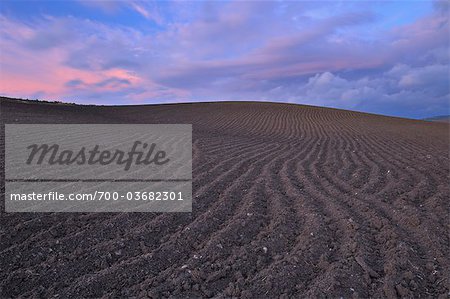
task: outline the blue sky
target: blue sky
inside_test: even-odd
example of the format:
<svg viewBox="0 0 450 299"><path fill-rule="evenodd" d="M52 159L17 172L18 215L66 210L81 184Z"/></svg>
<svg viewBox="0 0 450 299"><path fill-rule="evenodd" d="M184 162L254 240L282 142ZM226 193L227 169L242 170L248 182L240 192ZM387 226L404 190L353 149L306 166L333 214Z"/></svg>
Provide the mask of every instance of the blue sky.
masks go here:
<svg viewBox="0 0 450 299"><path fill-rule="evenodd" d="M8 96L56 100L81 103L108 104L134 104L203 101L244 100L289 102L354 110L406 117L419 118L449 113L449 14L448 3L443 1L179 1L53 1L0 1L0 94Z"/></svg>

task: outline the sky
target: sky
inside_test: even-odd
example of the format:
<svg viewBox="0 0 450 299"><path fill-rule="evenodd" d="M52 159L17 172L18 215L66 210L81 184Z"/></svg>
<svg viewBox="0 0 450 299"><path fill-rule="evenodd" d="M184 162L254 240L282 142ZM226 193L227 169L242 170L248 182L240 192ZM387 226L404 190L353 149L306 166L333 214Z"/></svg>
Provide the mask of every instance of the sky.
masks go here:
<svg viewBox="0 0 450 299"><path fill-rule="evenodd" d="M210 101L262 101L285 102L337 108L403 117L418 118L449 114L449 9L447 1L276 1L102 1L96 0L10 1L0 0L0 94L4 96L92 104L112 105Z"/></svg>

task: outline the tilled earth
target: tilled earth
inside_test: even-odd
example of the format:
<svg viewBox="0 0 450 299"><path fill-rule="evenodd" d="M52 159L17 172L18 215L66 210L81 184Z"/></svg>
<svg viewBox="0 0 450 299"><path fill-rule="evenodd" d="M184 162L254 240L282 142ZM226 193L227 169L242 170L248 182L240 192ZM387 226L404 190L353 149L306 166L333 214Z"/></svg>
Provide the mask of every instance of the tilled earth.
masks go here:
<svg viewBox="0 0 450 299"><path fill-rule="evenodd" d="M0 238L0 297L79 298L84 297L193 298L204 297L227 298L303 298L308 297L387 298L449 298L449 124L418 121L339 110L289 104L237 102L105 107L26 102L1 98L1 123L193 123L193 213L5 213L2 199ZM4 192L4 158L2 154L1 188Z"/></svg>

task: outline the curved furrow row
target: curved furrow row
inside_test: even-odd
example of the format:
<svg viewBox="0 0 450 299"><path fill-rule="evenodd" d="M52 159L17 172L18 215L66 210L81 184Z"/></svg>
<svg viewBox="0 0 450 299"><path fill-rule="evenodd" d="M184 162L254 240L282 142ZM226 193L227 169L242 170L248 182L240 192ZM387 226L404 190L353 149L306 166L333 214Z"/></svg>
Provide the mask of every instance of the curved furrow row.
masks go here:
<svg viewBox="0 0 450 299"><path fill-rule="evenodd" d="M392 167L385 173L388 177L392 174L396 176L395 181L391 179L393 185L390 189L386 188L380 190L376 193L378 197L388 198L391 197L392 192L395 192L395 198L402 201L402 205L408 205L420 211L420 205L424 206L428 199L434 198L438 193L444 191L444 195L447 190L434 187L440 185L439 180L443 179L435 178L434 175L427 175L421 170L416 167L412 162L399 157L395 160L392 160L390 164ZM379 146L375 143L371 147L381 159L386 161L390 156L395 155L395 153L387 152L384 148ZM447 218L447 217L444 211L434 210L439 214L439 221L444 224ZM403 177L399 177L399 173L401 173ZM405 180L404 176L408 176ZM368 141L366 144L370 144Z"/></svg>
<svg viewBox="0 0 450 299"><path fill-rule="evenodd" d="M286 202L295 212L298 218L303 219L302 230L296 232L294 241L282 253L278 253L274 261L256 275L251 281L252 288L253 292L259 296L264 296L275 284L279 287L281 292L285 294L292 295L295 290L306 286L316 276L320 275L322 272L321 266L325 265L330 254L333 239L335 231L329 228L326 222L323 210L313 201L305 200L308 195L303 192L298 192L299 189L304 190L304 187L300 181L291 181L288 175L291 167L297 163L308 159L315 152L311 149L317 148L317 138L312 138L305 145L304 150L294 155L289 159L284 162L279 172L279 177L272 177L269 186L271 190L276 190L290 201ZM277 276L271 277L270 273L278 273ZM294 228L290 225L288 225L289 230ZM310 268L306 272L305 268ZM285 279L289 277L292 279Z"/></svg>
<svg viewBox="0 0 450 299"><path fill-rule="evenodd" d="M333 109L286 104L240 102L224 102L132 107L71 107L47 106L33 113L29 105L6 106L8 119L27 117L26 123L38 123L45 119L62 122L62 108L68 123L81 123L93 115L113 122L146 123L191 123L193 127L193 213L158 213L2 214L0 254L0 297L103 297L196 298L200 297L233 298L389 297L435 297L447 295L445 280L449 264L448 207L449 188L448 126Z"/></svg>
<svg viewBox="0 0 450 299"><path fill-rule="evenodd" d="M325 172L320 172L319 176L327 179L330 183L331 184L327 185L327 186L329 190L328 192L328 196L333 196L333 189L336 190L335 196L339 196L339 198L341 198L341 194L345 194L347 192L343 189L341 184L336 183L336 180L332 177L328 176ZM362 203L361 202L353 200L348 203L349 206L354 206L356 203L358 206ZM417 245L416 247L416 251L417 249L422 251L425 252L426 245ZM367 206L363 204L362 206L357 208L358 211L364 211L368 209L368 206ZM382 216L388 218L388 223L395 223L394 219L392 218L384 216ZM405 233L406 232L401 232L397 235L404 235ZM379 216L380 213L378 207L376 210ZM392 229L397 230L399 230L399 228L395 227L392 227ZM343 196L342 199L345 200L346 196ZM424 236L419 236L419 241L422 237ZM370 200L367 204L371 204ZM404 228L400 227L400 230ZM351 190L350 188L347 190ZM373 215L371 216L375 216L377 215ZM397 226L399 225L397 222ZM366 202L365 199L364 202ZM359 196L354 196L357 197Z"/></svg>
<svg viewBox="0 0 450 299"><path fill-rule="evenodd" d="M220 279L225 276L233 275L232 269L243 269L237 274L246 277L256 274L252 272L246 272L245 268L249 268L256 263L261 267L270 259L263 250L264 246L275 252L275 247L268 244L276 244L280 246L282 241L287 242L288 232L283 235L281 231L277 236L271 236L274 227L283 228L283 223L297 220L293 215L289 217L290 211L278 201L274 200L268 201L271 195L264 186L266 175L270 173L273 163L281 159L280 152L274 153L272 160L263 166L261 171L262 175L254 181L249 190L244 189L241 202L242 208L234 213L232 217L224 223L223 228L207 239L204 243L189 259L185 261L186 269L179 275L179 279L185 279L183 272L190 271L198 271L200 276L208 276L208 288L214 288L219 293L229 286ZM203 264L211 266L212 270L206 271L197 269ZM286 217L278 216L270 211L281 213ZM195 278L189 277L189 282L194 283ZM175 280L175 287L179 281Z"/></svg>
<svg viewBox="0 0 450 299"><path fill-rule="evenodd" d="M74 242L80 245L79 255L88 257L90 261L89 266L85 271L88 273L94 269L99 268L103 268L109 264L114 264L117 260L121 261L129 257L132 257L139 252L123 251L127 254L122 256L122 255L118 258L114 256L110 257L111 253L118 247L120 251L120 246L123 246L124 242L129 240L115 240L112 245L108 244L104 244L100 241L105 238L111 238L104 234L104 230L97 230L94 232L89 232L89 227L81 231L76 231L76 227L74 227L75 231L76 239L73 239L69 233L64 240L60 241L69 244ZM169 214L169 216L163 214L158 217L155 222L161 225L166 225L170 223L169 228L175 228L180 224L182 219L186 219L186 217L174 216L177 214ZM92 254L92 249L97 249L90 247L95 243L99 244L98 246L101 251L96 255ZM128 214L119 214L117 220L123 219ZM11 273L10 278L12 280L16 279L15 273ZM67 267L67 262L63 261L60 267ZM169 217L173 220L171 221L165 221L161 219ZM41 259L43 256L45 262L45 253L41 253ZM269 148L266 152L272 152L273 148ZM240 162L237 166L244 164L241 158ZM114 219L107 219L113 223L114 223ZM158 234L154 234L155 241L159 239L155 238ZM152 223L153 227L157 230L158 228ZM125 225L124 230L130 230ZM199 206L196 212L199 212L200 208ZM170 234L170 230L164 233ZM159 234L159 238L163 238L163 236ZM69 275L70 280L71 279L75 278ZM72 267L69 269L76 269L76 267ZM220 179L216 181L220 184ZM226 180L225 176L221 177ZM76 264L77 261L71 262ZM260 148L257 152L261 152ZM186 223L190 223L188 219ZM30 280L30 284L34 281ZM263 146L268 148L268 145ZM89 237L85 238L87 234ZM163 231L164 227L161 228ZM40 267L39 265L35 267Z"/></svg>
<svg viewBox="0 0 450 299"><path fill-rule="evenodd" d="M174 267L175 263L180 264L194 251L201 246L202 240L210 234L222 227L224 219L229 219L238 207L239 196L244 185L248 189L250 185L246 177L252 177L260 171L256 166L249 168L243 173L239 173L235 167L228 172L237 173L237 178L231 180L231 182L239 181L239 184L234 183L228 187L223 193L219 195L219 198L209 210L198 217L189 225L190 230L184 229L176 234L172 234L161 246L150 253L139 257L129 259L99 272L95 281L89 282L87 290L96 290L96 285L100 283L103 287L103 291L114 288L114 284L110 284L111 278L118 275L124 279L129 286L134 285L145 279L139 275L139 269L147 269L149 266L143 266L149 262L152 270L162 271L166 268L170 267ZM82 291L78 282L84 281L83 277L76 279L72 287L66 290L67 295L73 294L77 294ZM263 166L268 158L270 162L271 156L277 155L272 152L272 155L261 154L264 158L258 160L257 165ZM135 275L129 276L124 276L124 268L131 269L135 269ZM179 249L168 258L167 248L172 248L173 247ZM224 202L222 199L226 198L229 200ZM208 226L202 224L206 221ZM218 182L223 181L218 178ZM283 150L282 146L279 150Z"/></svg>
<svg viewBox="0 0 450 299"><path fill-rule="evenodd" d="M341 255L348 258L338 263L339 267L350 269L354 268L357 263L357 259L361 259L364 263L364 269L357 268L358 272L362 273L367 272L365 278L347 277L348 288L341 290L349 294L350 287L356 289L360 292L364 291L363 285L370 282L370 275L377 277L380 270L372 263L377 260L382 261L383 257L382 252L377 251L375 246L376 240L369 231L369 219L362 216L359 209L355 209L342 199L342 195L341 190L337 189L329 182L323 181L325 175L322 169L322 165L327 159L329 151L329 139L327 132L323 130L324 139L324 143L313 163L304 170L304 175L303 179L307 181L309 193L314 195L329 212L332 220L342 227L342 231L345 232L343 243L345 246L340 246ZM344 147L345 142L341 138L340 147L337 149ZM364 297L369 294L359 294Z"/></svg>

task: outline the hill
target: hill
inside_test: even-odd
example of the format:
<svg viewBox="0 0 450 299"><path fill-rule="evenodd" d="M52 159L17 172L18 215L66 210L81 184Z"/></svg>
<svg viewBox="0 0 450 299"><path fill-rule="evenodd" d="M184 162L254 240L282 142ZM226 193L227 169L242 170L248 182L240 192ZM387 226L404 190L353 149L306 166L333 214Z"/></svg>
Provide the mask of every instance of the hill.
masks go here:
<svg viewBox="0 0 450 299"><path fill-rule="evenodd" d="M243 298L306 297L435 297L447 295L446 282L449 267L448 202L449 194L449 125L326 108L288 104L257 102L229 102L131 106L89 106L26 102L1 98L1 123L193 123L193 213L170 213L2 214L0 253L0 277L1 297L33 296L90 297L239 297Z"/></svg>

